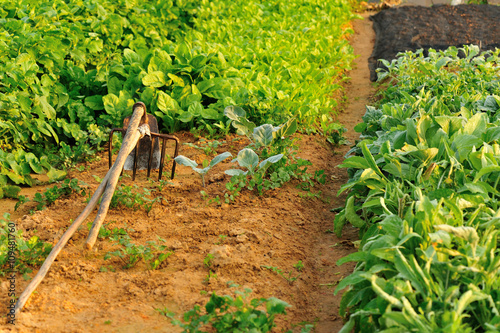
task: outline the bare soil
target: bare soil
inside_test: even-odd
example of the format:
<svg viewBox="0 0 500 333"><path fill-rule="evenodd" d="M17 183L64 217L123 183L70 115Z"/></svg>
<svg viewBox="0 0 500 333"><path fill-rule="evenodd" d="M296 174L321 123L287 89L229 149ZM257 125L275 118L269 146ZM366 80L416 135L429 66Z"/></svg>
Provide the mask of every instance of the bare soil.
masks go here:
<svg viewBox="0 0 500 333"><path fill-rule="evenodd" d="M431 48L435 50L444 50L451 46L460 47L464 45L474 44L480 46L482 51L494 49L500 47L500 6L492 5L459 5L455 6L445 5L436 5L431 7L412 6L394 7L380 12L370 17L373 22L373 27L376 33L376 41L373 53L369 60L372 81L376 80L376 69L383 67L379 59L384 59L390 61L400 52L422 49L427 50Z"/></svg>
<svg viewBox="0 0 500 333"><path fill-rule="evenodd" d="M350 146L333 147L320 135L298 135L299 156L313 162L308 171L325 170L326 184L317 184L308 191L299 189L300 181L292 181L281 188L265 192L262 196L246 190L232 203L224 203L223 195L228 177L223 172L232 165L226 161L210 172L206 188L202 187L199 176L186 167L178 166L176 177L160 191L157 182L148 181L144 170L139 172L134 183L127 177L122 178L123 183L152 190L154 197L162 197L150 210L119 207L110 210L105 222L109 228L125 228L136 245L163 238L174 254L156 270L150 270L143 261L126 270L119 258L104 260L105 254L118 248L108 239L99 239L91 252L83 250L88 231L87 224L76 233L54 263L49 272L18 317L15 326L4 324L5 315L1 314L0 332L173 332L180 331L155 309L166 309L181 314L197 305L204 305L212 292L233 295L233 290L227 286L230 281L253 291L249 298L277 297L292 305L287 316L278 317L276 331L284 331L301 322L316 323L316 332L338 332L343 324L337 313L341 295L333 295L334 288L341 279L352 272L353 265L336 266L337 260L356 250L354 243L358 238L357 230L347 227L341 240L332 234L334 214L330 209L344 205L344 196L336 196L340 186L348 180L345 170L337 168ZM0 200L0 212L11 212L11 218L26 237L37 235L40 239L55 244L67 228L86 206L85 198L75 194L31 215L34 203L27 203L14 213L15 200ZM348 129L347 137L353 144L357 137L352 127L360 121L373 91L370 83L367 63L375 38L369 20L355 20L352 42L358 57L346 88L348 103L337 117ZM108 169L107 155L103 152L95 162L85 164L85 172L71 171L68 177L75 177L89 185L88 189L92 194L99 184L93 175L103 178ZM226 143L217 149L217 153L228 151L235 154L248 143L232 135L225 138ZM199 162L207 157L200 150L183 145L180 153ZM263 266L275 267L297 279L291 283ZM182 142L200 143L191 133L176 133ZM0 284L0 304L7 304L7 281ZM47 185L22 190L31 199L36 192L44 192ZM18 296L29 282L18 276L16 282ZM209 269L203 262L209 253L213 255L212 265ZM300 259L305 267L300 271L293 267ZM206 281L210 269L216 276ZM201 190L208 194L208 200L201 195ZM221 204L209 200L221 198ZM86 221L92 223L95 212ZM169 174L170 164L163 177Z"/></svg>

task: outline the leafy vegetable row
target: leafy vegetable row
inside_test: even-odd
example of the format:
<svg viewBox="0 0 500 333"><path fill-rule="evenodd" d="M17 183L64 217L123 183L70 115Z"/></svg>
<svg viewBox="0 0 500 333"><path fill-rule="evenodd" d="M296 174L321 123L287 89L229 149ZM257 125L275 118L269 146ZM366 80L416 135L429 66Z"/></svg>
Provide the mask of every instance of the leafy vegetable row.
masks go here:
<svg viewBox="0 0 500 333"><path fill-rule="evenodd" d="M363 123L358 125L362 140L341 166L349 168L350 180L340 191L351 190L345 207L335 218L335 229L338 235L347 221L360 228L362 239L358 252L339 260L338 264L353 261L357 263L354 273L340 282L337 291L347 288L342 298L340 311L348 320L342 331L385 332L498 332L500 328L500 251L499 243L500 217L500 100L499 51L480 54L477 46L465 46L461 49L451 48L440 53L431 50L426 58L421 51L405 53L391 63L386 63L388 71L379 73L379 81L386 80L387 89L381 90L382 98L379 107L368 107Z"/></svg>
<svg viewBox="0 0 500 333"><path fill-rule="evenodd" d="M347 1L262 1L155 0L151 1L109 0L94 1L32 0L9 1L0 0L0 176L0 186L6 183L31 184L30 172L42 173L51 170L54 176L59 175L52 166L64 164L68 157L49 154L59 151L73 159L105 141L108 128L120 126L124 117L130 114L133 103L140 99L160 120L161 130L169 132L195 128L212 133L230 130L230 123L223 115L224 107L238 105L248 110L250 119L256 123L278 124L293 116L302 124L304 130L314 131L316 126L328 124L335 101L329 97L340 88L339 83L354 56L345 36L352 31L347 27L352 15ZM80 154L74 156L67 152L68 145L73 145Z"/></svg>

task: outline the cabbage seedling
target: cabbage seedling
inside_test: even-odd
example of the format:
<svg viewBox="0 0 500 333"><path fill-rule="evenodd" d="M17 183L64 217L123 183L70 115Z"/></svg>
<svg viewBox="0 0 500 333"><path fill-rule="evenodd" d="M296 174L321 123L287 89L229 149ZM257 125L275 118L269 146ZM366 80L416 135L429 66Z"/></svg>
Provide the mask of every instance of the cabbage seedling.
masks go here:
<svg viewBox="0 0 500 333"><path fill-rule="evenodd" d="M280 154L275 155L268 158L259 163L259 158L257 154L253 150L249 148L244 148L238 153L237 158L233 160L233 162L237 161L241 167L247 168L247 172L240 169L230 169L225 171L225 173L231 176L240 175L244 175L248 174L253 175L256 171L260 171L264 173L270 165L279 161L284 155Z"/></svg>
<svg viewBox="0 0 500 333"><path fill-rule="evenodd" d="M217 164L231 156L233 155L229 152L225 152L213 158L207 167L200 169L202 168L197 168L198 164L193 160L190 159L182 155L177 156L174 160L179 164L182 165L191 167L191 168L201 176L203 187L207 187L205 185L205 180L204 178L205 174Z"/></svg>

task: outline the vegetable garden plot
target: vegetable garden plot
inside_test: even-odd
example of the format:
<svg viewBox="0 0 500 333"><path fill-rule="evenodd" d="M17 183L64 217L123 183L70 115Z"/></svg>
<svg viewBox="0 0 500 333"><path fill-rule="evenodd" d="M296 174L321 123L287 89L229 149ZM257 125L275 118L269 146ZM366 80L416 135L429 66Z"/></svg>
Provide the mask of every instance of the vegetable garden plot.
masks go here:
<svg viewBox="0 0 500 333"><path fill-rule="evenodd" d="M383 59L390 61L394 59L399 52L412 51L419 49L427 50L431 48L438 50L443 50L450 46L459 47L470 44L480 45L482 51L493 49L500 46L500 7L491 5L470 5L448 6L444 5L431 7L400 7L382 11L370 17L373 22L374 29L376 33L376 42L369 64L372 82L376 80L376 69L385 66L378 60Z"/></svg>

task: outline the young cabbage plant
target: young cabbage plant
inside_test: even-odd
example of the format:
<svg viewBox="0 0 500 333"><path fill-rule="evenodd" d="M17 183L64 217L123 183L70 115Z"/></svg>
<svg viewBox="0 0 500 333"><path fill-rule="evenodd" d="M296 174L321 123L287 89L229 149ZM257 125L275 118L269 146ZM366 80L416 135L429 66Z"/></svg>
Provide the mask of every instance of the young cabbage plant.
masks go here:
<svg viewBox="0 0 500 333"><path fill-rule="evenodd" d="M213 158L207 167L203 168L197 168L198 164L194 161L182 155L177 156L174 160L179 164L182 165L191 167L191 168L201 176L203 187L207 187L205 185L205 179L204 177L206 173L210 170L217 164L231 156L233 155L229 152L225 152L225 153L220 154Z"/></svg>
<svg viewBox="0 0 500 333"><path fill-rule="evenodd" d="M238 106L229 106L224 109L224 114L232 121L232 125L237 129L237 134L246 136L258 147L266 147L271 145L276 140L282 139L295 133L297 129L297 122L295 118L293 118L284 123L279 126L274 126L270 124L264 124L258 127L252 122L247 119L245 110Z"/></svg>
<svg viewBox="0 0 500 333"><path fill-rule="evenodd" d="M252 175L258 171L263 173L267 170L270 165L279 161L284 155L280 154L275 155L268 158L259 163L259 158L257 154L253 150L249 148L244 148L238 153L237 158L233 160L233 162L237 161L240 166L246 168L247 172L240 169L230 169L225 171L225 173L231 176L240 175L245 175L249 174Z"/></svg>

